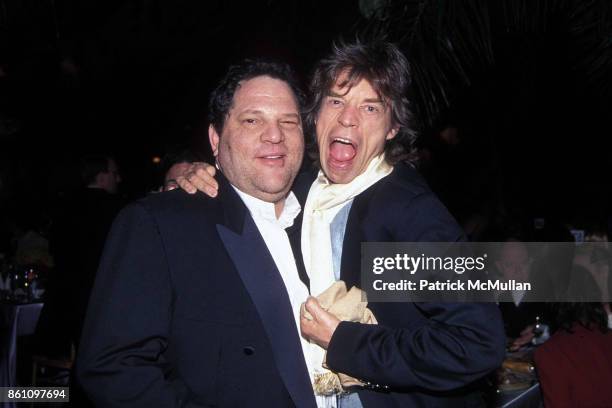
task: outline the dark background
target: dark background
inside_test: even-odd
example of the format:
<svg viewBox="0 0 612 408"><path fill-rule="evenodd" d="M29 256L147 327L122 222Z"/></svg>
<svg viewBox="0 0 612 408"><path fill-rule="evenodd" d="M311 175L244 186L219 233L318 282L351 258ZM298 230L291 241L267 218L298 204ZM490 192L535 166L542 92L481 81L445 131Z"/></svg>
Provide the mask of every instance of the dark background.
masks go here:
<svg viewBox="0 0 612 408"><path fill-rule="evenodd" d="M608 222L610 195L610 125L612 77L610 19L596 9L584 11L581 4L594 4L599 2L548 2L538 1L494 2L458 1L437 12L437 2L282 0L252 1L138 0L73 1L59 0L0 0L0 198L5 216L16 209L43 213L58 195L78 184L75 166L80 155L100 150L111 151L118 158L124 180L122 191L129 199L142 195L159 184L159 166L151 160L177 145L189 146L205 157L209 157L205 118L207 95L230 63L246 56L271 56L291 62L305 84L315 61L328 51L332 41L342 35L350 39L377 26L400 44L415 67L425 72L438 72L419 59L423 54L436 61L447 101L435 100L435 110L426 109L424 101L437 95L422 78L416 82L415 110L419 113L420 145L423 152L422 170L450 209L462 222L477 213L492 217L531 219L542 216L572 222ZM466 61L459 74L447 53L427 44L427 36L409 35L427 30L437 40L462 38L466 47L452 49ZM414 7L421 24L395 12L385 24L365 18L371 4L393 4L397 7ZM469 49L480 42L470 30L483 24L472 16L486 11L487 54ZM450 139L439 136L449 126L456 130ZM514 14L507 10L508 4L523 11Z"/></svg>

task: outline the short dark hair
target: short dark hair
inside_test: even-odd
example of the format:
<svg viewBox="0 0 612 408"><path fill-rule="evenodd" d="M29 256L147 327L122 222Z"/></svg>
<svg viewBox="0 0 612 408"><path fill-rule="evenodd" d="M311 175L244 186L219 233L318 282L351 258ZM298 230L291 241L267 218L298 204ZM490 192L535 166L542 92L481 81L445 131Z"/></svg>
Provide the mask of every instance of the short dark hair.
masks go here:
<svg viewBox="0 0 612 408"><path fill-rule="evenodd" d="M294 73L288 64L276 61L244 59L241 63L230 66L227 72L213 91L210 96L209 103L209 121L213 126L219 135L221 134L229 111L232 106L234 95L242 82L261 76L266 76L283 81L289 86L295 95L299 110L301 115L303 107L304 96Z"/></svg>
<svg viewBox="0 0 612 408"><path fill-rule="evenodd" d="M407 94L410 83L410 73L408 61L399 48L390 42L379 40L373 40L367 43L357 40L350 44L340 41L333 44L331 53L316 65L310 84L310 98L306 109L305 126L308 135L314 137L309 141L308 152L312 159L318 162L318 148L316 144L316 129L315 122L323 101L342 73L347 73L347 79L338 86L350 88L363 79L367 80L378 94L386 105L390 106L393 124L400 127L396 137L386 142L385 146L386 160L393 164L403 160L416 163L416 150L414 146L416 139L416 132L413 127L413 116Z"/></svg>
<svg viewBox="0 0 612 408"><path fill-rule="evenodd" d="M167 172L168 172L170 168L176 164L183 163L192 163L204 160L201 155L192 150L188 148L177 147L169 149L161 159L161 163L162 179Z"/></svg>
<svg viewBox="0 0 612 408"><path fill-rule="evenodd" d="M160 185L164 185L167 173L175 164L186 163L190 164L196 162L205 161L203 156L191 149L183 146L178 145L168 149L162 158L157 176Z"/></svg>
<svg viewBox="0 0 612 408"><path fill-rule="evenodd" d="M101 173L105 173L109 171L109 166L110 160L114 160L113 156L101 154L96 154L94 155L89 155L81 157L80 161L80 165L81 179L85 186L95 182L97 175Z"/></svg>

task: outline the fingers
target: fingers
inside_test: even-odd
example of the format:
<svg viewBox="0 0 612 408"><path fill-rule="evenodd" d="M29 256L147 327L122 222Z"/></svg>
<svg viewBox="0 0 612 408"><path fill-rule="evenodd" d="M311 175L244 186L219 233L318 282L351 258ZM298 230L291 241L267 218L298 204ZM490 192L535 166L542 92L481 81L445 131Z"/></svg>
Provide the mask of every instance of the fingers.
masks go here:
<svg viewBox="0 0 612 408"><path fill-rule="evenodd" d="M511 351L515 351L526 345L531 342L534 333L530 332L529 333L522 335L513 341L513 342L510 348Z"/></svg>
<svg viewBox="0 0 612 408"><path fill-rule="evenodd" d="M177 184L185 191L190 194L194 194L197 192L197 188L192 184L183 176L178 176L176 179Z"/></svg>
<svg viewBox="0 0 612 408"><path fill-rule="evenodd" d="M312 315L313 319L313 320L317 320L318 314L323 310L315 297L309 297L308 298L304 305L306 311Z"/></svg>
<svg viewBox="0 0 612 408"><path fill-rule="evenodd" d="M209 164L201 162L196 162L191 165L181 176L177 177L176 181L179 186L188 193L193 194L199 190L211 197L216 197L218 193L218 184L214 177L216 173L215 167Z"/></svg>
<svg viewBox="0 0 612 408"><path fill-rule="evenodd" d="M530 325L521 331L520 335L521 337L524 336L531 334L533 334L534 326L535 325Z"/></svg>
<svg viewBox="0 0 612 408"><path fill-rule="evenodd" d="M202 162L197 162L193 164L194 168L193 170L196 177L200 178L206 182L211 188L218 189L218 183L214 177L216 174L216 170L215 166Z"/></svg>
<svg viewBox="0 0 612 408"><path fill-rule="evenodd" d="M216 167L213 165L207 163L203 163L197 162L196 165L202 165L205 171L213 177L216 175ZM213 178L213 181L216 185L216 182Z"/></svg>
<svg viewBox="0 0 612 408"><path fill-rule="evenodd" d="M192 170L187 177L190 182L198 189L211 197L216 197L218 190L218 184L214 177L216 173L216 168L208 163L198 162L193 164Z"/></svg>
<svg viewBox="0 0 612 408"><path fill-rule="evenodd" d="M306 339L310 341L316 339L319 328L319 322L315 321L313 316L306 310L306 303L303 303L301 308L300 321L300 332L302 336Z"/></svg>
<svg viewBox="0 0 612 408"><path fill-rule="evenodd" d="M197 188L190 183L184 176L179 176L176 178L176 182L180 188L190 194L193 194L197 192Z"/></svg>
<svg viewBox="0 0 612 408"><path fill-rule="evenodd" d="M300 309L300 315L301 319L304 319L309 321L312 320L312 315L309 315L311 314L307 312L305 307L306 303L305 302L301 304Z"/></svg>

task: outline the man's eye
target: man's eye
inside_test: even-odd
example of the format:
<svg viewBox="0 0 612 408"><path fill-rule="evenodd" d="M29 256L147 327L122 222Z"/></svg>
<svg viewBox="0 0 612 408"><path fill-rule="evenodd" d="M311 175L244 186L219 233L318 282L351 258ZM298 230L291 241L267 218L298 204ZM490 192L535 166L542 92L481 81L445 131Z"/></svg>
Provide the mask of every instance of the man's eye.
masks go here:
<svg viewBox="0 0 612 408"><path fill-rule="evenodd" d="M370 105L366 105L365 108L366 112L372 113L377 112L379 111L378 107Z"/></svg>
<svg viewBox="0 0 612 408"><path fill-rule="evenodd" d="M342 103L342 101L337 99L330 99L329 102L332 106L340 106Z"/></svg>
<svg viewBox="0 0 612 408"><path fill-rule="evenodd" d="M258 120L253 118L248 118L243 120L243 123L250 125L254 125L258 123Z"/></svg>
<svg viewBox="0 0 612 408"><path fill-rule="evenodd" d="M283 121L280 123L284 126L291 127L297 126L298 124L298 122L294 121Z"/></svg>

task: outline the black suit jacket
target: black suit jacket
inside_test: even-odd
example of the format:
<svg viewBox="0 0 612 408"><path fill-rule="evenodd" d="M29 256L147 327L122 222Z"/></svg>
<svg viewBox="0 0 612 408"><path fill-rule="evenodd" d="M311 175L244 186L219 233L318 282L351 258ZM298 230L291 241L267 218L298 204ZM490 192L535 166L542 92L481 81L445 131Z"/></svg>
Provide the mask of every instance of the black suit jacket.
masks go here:
<svg viewBox="0 0 612 408"><path fill-rule="evenodd" d="M77 363L77 374L81 384L97 405L119 407L188 407L219 406L314 407L315 403L289 299L280 274L253 220L241 200L225 179L221 177L219 199L210 199L200 194L192 196L180 191L152 195L129 206L120 213L111 230L92 294Z"/></svg>
<svg viewBox="0 0 612 408"><path fill-rule="evenodd" d="M61 201L58 213L54 218L51 234L51 250L55 260L56 267L50 277L45 297L45 303L37 327L37 339L40 350L45 356L70 356L71 344L78 345L88 301L106 239L114 218L126 203L117 195L111 195L102 189L94 188L84 188L78 190Z"/></svg>
<svg viewBox="0 0 612 408"><path fill-rule="evenodd" d="M501 364L505 350L505 336L499 312L495 304L421 303L370 303L369 307L378 320L379 325L367 325L341 321L331 340L327 354L327 363L332 370L345 373L373 384L369 389L358 392L364 407L452 407L481 406L483 402L476 382ZM341 264L341 277L349 287L361 285L361 242L452 242L464 239L463 231L413 168L397 164L392 173L375 184L354 199L346 225ZM303 200L313 177L302 176L294 190Z"/></svg>
<svg viewBox="0 0 612 408"><path fill-rule="evenodd" d="M522 331L530 325L536 324L536 317L540 316L540 321L544 323L548 320L547 312L544 303L530 301L530 293L526 293L524 298L518 306L513 301L511 294L505 294L500 299L499 307L502 317L507 337L514 338L519 337Z"/></svg>

